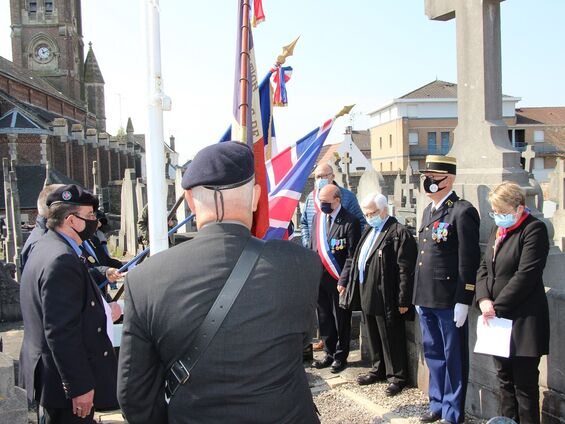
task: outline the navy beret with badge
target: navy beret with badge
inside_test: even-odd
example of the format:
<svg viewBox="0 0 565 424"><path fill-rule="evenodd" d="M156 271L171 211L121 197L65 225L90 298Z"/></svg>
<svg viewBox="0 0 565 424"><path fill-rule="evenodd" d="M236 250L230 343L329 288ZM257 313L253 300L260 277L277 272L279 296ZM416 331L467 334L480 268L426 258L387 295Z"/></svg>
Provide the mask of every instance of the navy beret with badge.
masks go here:
<svg viewBox="0 0 565 424"><path fill-rule="evenodd" d="M98 209L99 203L97 197L79 185L73 184L60 187L48 195L46 202L48 207L55 204L63 203L81 206L92 206L94 210Z"/></svg>
<svg viewBox="0 0 565 424"><path fill-rule="evenodd" d="M202 186L212 189L228 189L238 187L252 180L254 176L254 162L253 153L250 147L245 144L234 141L228 141L209 146L199 151L183 175L182 184L183 189L187 190L198 186Z"/></svg>

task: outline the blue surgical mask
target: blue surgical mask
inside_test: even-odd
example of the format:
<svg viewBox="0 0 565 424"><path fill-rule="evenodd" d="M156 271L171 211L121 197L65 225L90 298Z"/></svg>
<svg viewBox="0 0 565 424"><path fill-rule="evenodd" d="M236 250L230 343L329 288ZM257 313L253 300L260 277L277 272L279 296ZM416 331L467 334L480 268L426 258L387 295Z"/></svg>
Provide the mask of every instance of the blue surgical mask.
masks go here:
<svg viewBox="0 0 565 424"><path fill-rule="evenodd" d="M318 190L320 190L325 186L329 184L329 183L328 179L317 179L315 183Z"/></svg>
<svg viewBox="0 0 565 424"><path fill-rule="evenodd" d="M503 228L507 228L511 227L516 224L517 220L516 216L515 215L511 213L505 214L498 214L494 213L493 216L495 224L499 227Z"/></svg>
<svg viewBox="0 0 565 424"><path fill-rule="evenodd" d="M380 216L376 215L369 218L366 218L367 223L372 227L376 229L377 228L378 228L382 225L386 218L381 218Z"/></svg>

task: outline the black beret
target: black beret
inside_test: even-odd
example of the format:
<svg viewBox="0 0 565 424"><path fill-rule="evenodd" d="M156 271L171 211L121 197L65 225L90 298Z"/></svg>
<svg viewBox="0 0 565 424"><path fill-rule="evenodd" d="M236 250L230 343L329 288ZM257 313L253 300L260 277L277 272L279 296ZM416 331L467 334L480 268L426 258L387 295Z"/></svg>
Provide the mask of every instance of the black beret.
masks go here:
<svg viewBox="0 0 565 424"><path fill-rule="evenodd" d="M96 217L99 222L103 225L107 225L108 224L108 220L106 216L106 215L102 209L97 209L95 212Z"/></svg>
<svg viewBox="0 0 565 424"><path fill-rule="evenodd" d="M252 150L245 144L233 141L228 141L215 144L207 147L199 151L184 173L182 181L182 187L186 190L194 187L201 186L220 189L224 189L235 188L248 182L254 177L254 162Z"/></svg>
<svg viewBox="0 0 565 424"><path fill-rule="evenodd" d="M46 203L48 207L53 204L64 203L76 205L92 206L94 210L98 209L99 203L98 199L91 193L78 185L72 184L60 187L48 195Z"/></svg>

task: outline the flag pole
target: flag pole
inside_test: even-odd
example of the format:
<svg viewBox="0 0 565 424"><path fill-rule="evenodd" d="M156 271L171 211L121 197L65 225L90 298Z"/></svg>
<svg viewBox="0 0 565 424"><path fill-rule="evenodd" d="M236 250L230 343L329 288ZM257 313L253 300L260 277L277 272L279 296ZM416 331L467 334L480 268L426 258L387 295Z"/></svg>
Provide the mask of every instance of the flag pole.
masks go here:
<svg viewBox="0 0 565 424"><path fill-rule="evenodd" d="M159 0L145 0L145 6L147 69L147 101L148 135L146 147L148 220L151 255L168 248L166 199L167 188L165 177L165 167L163 125L163 110L170 110L170 99L163 93L163 81L161 71L160 20Z"/></svg>
<svg viewBox="0 0 565 424"><path fill-rule="evenodd" d="M249 108L248 90L249 84L248 76L249 74L249 64L250 60L249 55L249 29L250 22L249 18L250 10L250 0L238 0L238 4L240 4L242 8L241 12L242 16L241 28L240 65L240 80L239 89L240 93L239 118L239 122L241 129L241 142L246 143L247 141L247 128L248 124L247 119Z"/></svg>

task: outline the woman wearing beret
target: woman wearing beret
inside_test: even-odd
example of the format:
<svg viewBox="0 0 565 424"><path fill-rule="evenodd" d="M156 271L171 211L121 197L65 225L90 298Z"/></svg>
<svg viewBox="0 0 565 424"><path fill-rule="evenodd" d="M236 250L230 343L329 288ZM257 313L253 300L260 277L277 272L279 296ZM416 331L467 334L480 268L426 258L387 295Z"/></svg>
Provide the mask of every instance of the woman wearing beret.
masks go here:
<svg viewBox="0 0 565 424"><path fill-rule="evenodd" d="M510 354L508 358L493 356L500 388L500 406L502 415L513 419L520 424L540 423L538 369L541 356L549 353L549 318L548 305L542 277L549 249L549 240L545 224L533 217L525 206L525 195L516 183L504 182L494 188L489 195L495 225L488 240L485 254L477 275L476 298L485 321L495 316L512 320L512 328Z"/></svg>

